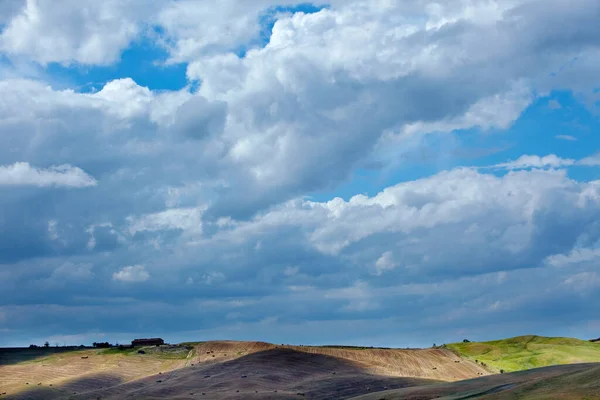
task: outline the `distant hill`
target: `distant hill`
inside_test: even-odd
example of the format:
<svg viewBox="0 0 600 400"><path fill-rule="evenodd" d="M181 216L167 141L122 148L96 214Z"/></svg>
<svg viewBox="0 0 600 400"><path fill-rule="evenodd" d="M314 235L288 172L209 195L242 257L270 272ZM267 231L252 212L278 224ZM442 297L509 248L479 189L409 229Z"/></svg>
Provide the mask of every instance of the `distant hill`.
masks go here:
<svg viewBox="0 0 600 400"><path fill-rule="evenodd" d="M482 342L454 343L446 346L462 357L479 363L484 362L490 371L495 372L502 370L506 372L518 371L546 366L590 362L600 362L600 344L589 341L569 338L554 338L530 335L494 341Z"/></svg>

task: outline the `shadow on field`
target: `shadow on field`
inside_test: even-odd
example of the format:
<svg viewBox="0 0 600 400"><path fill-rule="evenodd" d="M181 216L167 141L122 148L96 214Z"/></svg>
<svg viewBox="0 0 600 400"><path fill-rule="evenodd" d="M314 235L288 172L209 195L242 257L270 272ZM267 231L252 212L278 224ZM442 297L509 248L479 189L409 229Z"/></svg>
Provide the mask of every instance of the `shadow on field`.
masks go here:
<svg viewBox="0 0 600 400"><path fill-rule="evenodd" d="M163 398L178 399L208 398L213 399L346 399L350 397L387 389L394 389L438 383L434 380L410 378L397 378L374 375L360 365L349 361L326 355L306 353L290 349L272 349L250 354L230 361L198 363L195 365L126 383L109 388L76 395L72 399L159 399Z"/></svg>

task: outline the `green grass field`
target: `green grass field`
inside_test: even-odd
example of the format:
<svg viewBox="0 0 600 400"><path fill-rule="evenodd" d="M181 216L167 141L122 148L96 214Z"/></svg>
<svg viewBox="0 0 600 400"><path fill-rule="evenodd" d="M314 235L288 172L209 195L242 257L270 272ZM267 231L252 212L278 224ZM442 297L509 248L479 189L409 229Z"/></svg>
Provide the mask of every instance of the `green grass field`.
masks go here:
<svg viewBox="0 0 600 400"><path fill-rule="evenodd" d="M470 360L486 363L489 369L495 372L502 370L506 372L518 371L546 366L588 362L600 362L600 344L582 340L569 338L550 338L538 336L523 336L514 338L485 342L476 342L448 344L447 348Z"/></svg>

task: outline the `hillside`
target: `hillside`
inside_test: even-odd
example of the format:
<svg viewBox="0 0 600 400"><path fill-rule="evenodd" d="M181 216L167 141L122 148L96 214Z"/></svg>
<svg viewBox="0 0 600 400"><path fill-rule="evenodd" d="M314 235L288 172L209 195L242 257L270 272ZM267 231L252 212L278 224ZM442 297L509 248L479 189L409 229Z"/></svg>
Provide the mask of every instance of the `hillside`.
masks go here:
<svg viewBox="0 0 600 400"><path fill-rule="evenodd" d="M225 391L225 395L236 394L235 390L257 391L278 390L280 396L287 392L301 391L312 392L317 397L324 393L325 399L343 389L344 396L355 395L372 390L470 378L488 374L483 368L460 358L450 351L439 349L358 349L294 346L281 346L259 342L213 341L198 343L186 343L184 347L163 351L159 348L145 348L145 354L137 354L138 349L121 351L117 349L98 350L89 349L49 355L40 350L39 357L32 359L32 351L23 348L27 361L18 362L18 352L12 352L12 362L0 366L0 393L6 391L13 398L61 398L66 395L97 392L104 398L118 398L129 392L144 393L161 397L164 390L170 396L199 391ZM298 387L297 380L305 375L304 383ZM212 378L205 380L207 374ZM157 380L163 381L157 386Z"/></svg>
<svg viewBox="0 0 600 400"><path fill-rule="evenodd" d="M427 400L431 399L444 400L474 399L483 400L510 400L514 399L539 400L600 400L600 364L594 364L578 364L547 367L532 370L488 376L480 378L457 382L390 390L354 397L352 400Z"/></svg>
<svg viewBox="0 0 600 400"><path fill-rule="evenodd" d="M292 348L298 351L327 355L355 362L372 373L387 376L398 376L433 379L445 381L455 381L490 374L485 368L463 359L448 349L376 349L366 348L362 349L302 346Z"/></svg>
<svg viewBox="0 0 600 400"><path fill-rule="evenodd" d="M582 340L569 338L553 338L529 335L500 340L485 342L456 343L447 345L447 347L466 359L485 363L490 371L497 372L501 370L508 372L518 371L547 366L579 363L600 362L600 344Z"/></svg>
<svg viewBox="0 0 600 400"><path fill-rule="evenodd" d="M207 399L289 399L302 397L309 399L345 399L358 396L362 399L460 399L473 398L508 399L512 398L537 399L551 398L562 399L600 399L600 369L600 364L572 364L490 376L491 371L511 368L520 369L545 363L565 364L569 362L600 361L600 344L573 339L528 336L483 343L463 343L448 345L446 349L388 349L275 345L261 342L217 341L190 343L174 346L145 347L142 354L137 349L0 349L0 395L2 399L123 399L158 399L162 398L191 399L204 394Z"/></svg>
<svg viewBox="0 0 600 400"><path fill-rule="evenodd" d="M69 386L73 392L83 391L91 387L105 387L117 385L125 382L183 367L186 363L186 358L190 351L172 353L168 352L142 355L134 351L125 351L121 352L115 349L98 349L70 350L44 349L0 349L0 394L4 392L10 393L19 392L32 387L41 387L57 389L63 386Z"/></svg>

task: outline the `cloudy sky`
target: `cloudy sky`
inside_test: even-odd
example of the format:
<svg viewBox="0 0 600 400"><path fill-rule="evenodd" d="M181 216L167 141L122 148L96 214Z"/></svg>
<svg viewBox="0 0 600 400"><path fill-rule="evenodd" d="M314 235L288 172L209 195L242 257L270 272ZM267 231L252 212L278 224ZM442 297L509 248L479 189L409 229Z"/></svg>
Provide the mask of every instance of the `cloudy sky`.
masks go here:
<svg viewBox="0 0 600 400"><path fill-rule="evenodd" d="M311 344L336 343L408 347L529 334L600 337L600 109L600 3L596 0L335 0L321 4L269 0L171 0L1 0L0 13L0 347L43 342L77 344L103 340L126 342L134 337L161 336L168 340L242 339Z"/></svg>

